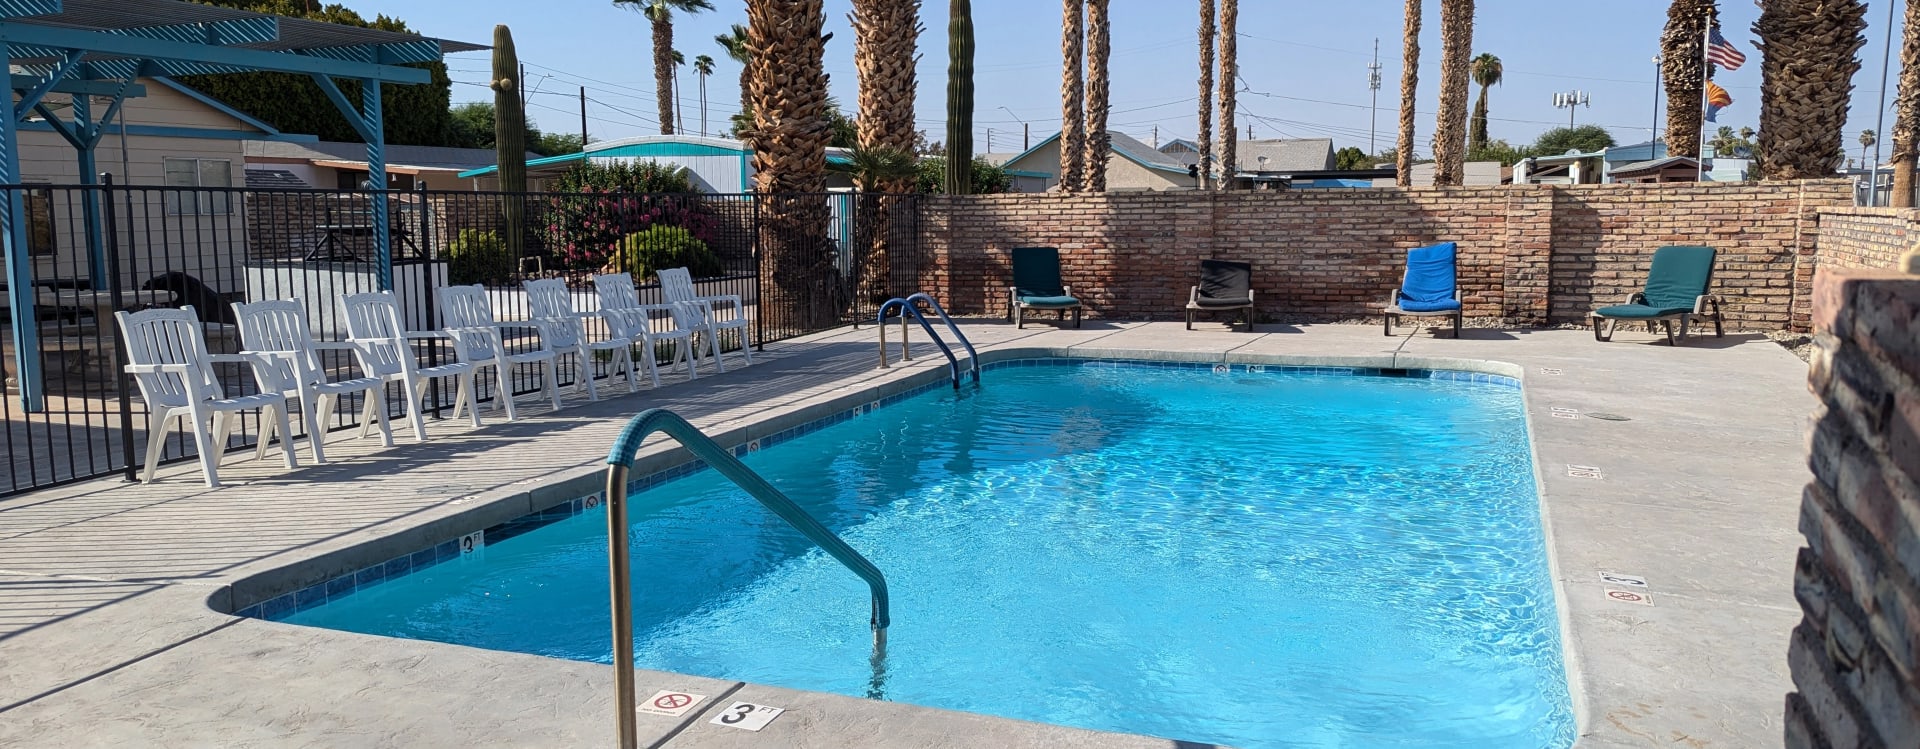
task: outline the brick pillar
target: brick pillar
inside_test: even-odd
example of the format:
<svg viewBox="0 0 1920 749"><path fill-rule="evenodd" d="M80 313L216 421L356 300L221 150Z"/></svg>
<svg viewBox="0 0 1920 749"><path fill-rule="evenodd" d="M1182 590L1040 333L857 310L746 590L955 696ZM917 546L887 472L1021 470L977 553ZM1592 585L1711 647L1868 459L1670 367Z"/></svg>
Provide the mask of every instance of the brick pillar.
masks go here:
<svg viewBox="0 0 1920 749"><path fill-rule="evenodd" d="M1514 186L1508 193L1505 252L1503 267L1501 316L1510 325L1545 325L1549 318L1554 201L1553 187L1543 186Z"/></svg>
<svg viewBox="0 0 1920 749"><path fill-rule="evenodd" d="M1803 493L1800 527L1808 542L1798 555L1793 589L1805 615L1793 633L1788 660L1797 691L1786 696L1785 741L1789 749L1920 746L1920 278L1883 271L1821 269L1814 278L1811 312L1818 342L1809 385L1821 401L1813 431L1810 462L1814 477Z"/></svg>

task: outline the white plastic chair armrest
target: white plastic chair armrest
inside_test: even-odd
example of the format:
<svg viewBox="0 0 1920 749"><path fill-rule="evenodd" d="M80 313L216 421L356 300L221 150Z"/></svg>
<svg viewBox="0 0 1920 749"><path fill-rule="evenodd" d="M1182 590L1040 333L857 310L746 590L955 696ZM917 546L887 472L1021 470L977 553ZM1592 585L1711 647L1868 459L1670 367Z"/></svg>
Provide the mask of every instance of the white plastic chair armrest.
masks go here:
<svg viewBox="0 0 1920 749"><path fill-rule="evenodd" d="M403 336L408 339L431 339L446 338L451 337L444 331L407 331Z"/></svg>
<svg viewBox="0 0 1920 749"><path fill-rule="evenodd" d="M1189 306L1197 306L1198 286L1194 286L1190 287L1190 291Z"/></svg>
<svg viewBox="0 0 1920 749"><path fill-rule="evenodd" d="M1705 294L1697 296L1693 314L1706 315L1709 303L1718 303L1713 295L1709 294Z"/></svg>
<svg viewBox="0 0 1920 749"><path fill-rule="evenodd" d="M129 364L124 367L124 371L130 374L145 374L168 373L185 374L193 369L190 365L184 364Z"/></svg>
<svg viewBox="0 0 1920 749"><path fill-rule="evenodd" d="M310 343L311 347L317 350L359 350L358 346L351 342L345 341L338 342L326 341L315 341Z"/></svg>

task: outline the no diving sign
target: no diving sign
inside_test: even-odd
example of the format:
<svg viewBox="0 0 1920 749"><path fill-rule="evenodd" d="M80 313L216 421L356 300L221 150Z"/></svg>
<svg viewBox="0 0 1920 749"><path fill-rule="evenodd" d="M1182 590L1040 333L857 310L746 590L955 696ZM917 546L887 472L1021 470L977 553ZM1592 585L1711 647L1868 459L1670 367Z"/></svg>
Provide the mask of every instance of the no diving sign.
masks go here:
<svg viewBox="0 0 1920 749"><path fill-rule="evenodd" d="M638 705L638 712L677 717L683 715L702 700L705 696L661 689Z"/></svg>

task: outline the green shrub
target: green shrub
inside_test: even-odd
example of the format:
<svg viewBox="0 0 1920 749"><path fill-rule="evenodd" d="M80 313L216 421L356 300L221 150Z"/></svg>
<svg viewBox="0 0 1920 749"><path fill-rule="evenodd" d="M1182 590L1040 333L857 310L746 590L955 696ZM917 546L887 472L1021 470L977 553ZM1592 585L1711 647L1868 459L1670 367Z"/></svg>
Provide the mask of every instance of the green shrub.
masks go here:
<svg viewBox="0 0 1920 749"><path fill-rule="evenodd" d="M444 248L443 257L448 263L448 280L453 285L484 284L499 284L511 281L515 271L515 260L496 231L464 229Z"/></svg>
<svg viewBox="0 0 1920 749"><path fill-rule="evenodd" d="M655 225L642 231L627 235L622 243L622 251L614 262L620 270L630 273L640 282L656 274L660 269L686 267L694 279L722 275L724 266L719 257L703 242L686 229L668 225Z"/></svg>

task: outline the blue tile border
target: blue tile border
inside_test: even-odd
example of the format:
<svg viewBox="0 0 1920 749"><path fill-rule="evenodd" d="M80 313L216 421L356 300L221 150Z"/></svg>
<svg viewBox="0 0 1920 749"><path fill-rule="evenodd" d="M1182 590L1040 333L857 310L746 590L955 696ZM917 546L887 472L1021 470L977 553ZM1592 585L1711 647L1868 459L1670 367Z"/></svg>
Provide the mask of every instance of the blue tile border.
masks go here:
<svg viewBox="0 0 1920 749"><path fill-rule="evenodd" d="M1453 370L1242 364L1201 361L1170 361L1114 358L1034 357L989 362L981 366L982 372L1005 368L1050 367L1189 369L1225 374L1270 374L1381 377L1467 382L1520 389L1520 380L1510 376ZM241 609L235 616L279 620L407 574L416 573L461 557L459 538L455 538L296 590ZM810 434L926 393L951 388L950 380L942 378L729 448L735 458ZM484 544L498 543L555 522L600 509L605 492L580 497L483 529ZM697 459L629 480L629 494L635 494L706 470L706 462Z"/></svg>

